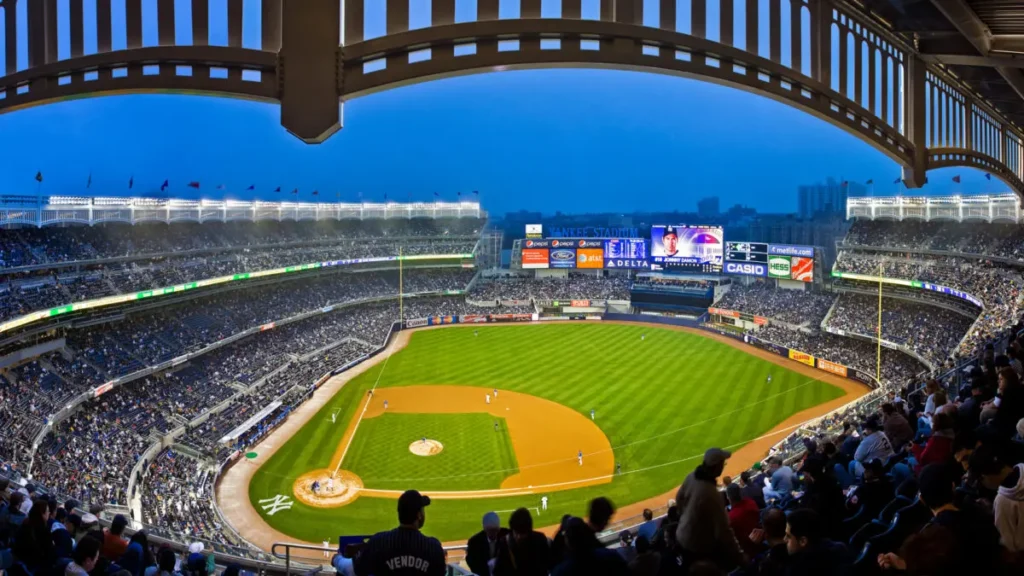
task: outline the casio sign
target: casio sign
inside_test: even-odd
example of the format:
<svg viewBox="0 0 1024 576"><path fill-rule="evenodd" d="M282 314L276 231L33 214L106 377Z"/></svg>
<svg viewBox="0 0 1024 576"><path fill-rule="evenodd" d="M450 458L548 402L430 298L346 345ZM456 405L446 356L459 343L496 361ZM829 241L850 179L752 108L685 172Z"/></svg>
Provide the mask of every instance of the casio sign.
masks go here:
<svg viewBox="0 0 1024 576"><path fill-rule="evenodd" d="M767 276L767 266L759 263L744 263L727 261L725 264L725 273L730 274L757 276L762 277Z"/></svg>

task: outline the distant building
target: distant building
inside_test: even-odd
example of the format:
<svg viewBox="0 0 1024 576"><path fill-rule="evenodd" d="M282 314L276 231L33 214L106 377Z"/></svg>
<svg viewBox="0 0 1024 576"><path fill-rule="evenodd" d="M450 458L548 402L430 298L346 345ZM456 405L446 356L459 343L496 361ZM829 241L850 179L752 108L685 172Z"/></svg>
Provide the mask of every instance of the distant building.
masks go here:
<svg viewBox="0 0 1024 576"><path fill-rule="evenodd" d="M865 194L866 188L863 184L847 181L845 184L830 177L825 184L802 185L798 187L798 216L802 219L811 219L817 216L824 216L845 215L845 207L848 196L860 196Z"/></svg>
<svg viewBox="0 0 1024 576"><path fill-rule="evenodd" d="M713 197L707 197L698 201L697 206L699 216L703 218L710 217L717 217L720 213L720 201L719 197L715 196Z"/></svg>

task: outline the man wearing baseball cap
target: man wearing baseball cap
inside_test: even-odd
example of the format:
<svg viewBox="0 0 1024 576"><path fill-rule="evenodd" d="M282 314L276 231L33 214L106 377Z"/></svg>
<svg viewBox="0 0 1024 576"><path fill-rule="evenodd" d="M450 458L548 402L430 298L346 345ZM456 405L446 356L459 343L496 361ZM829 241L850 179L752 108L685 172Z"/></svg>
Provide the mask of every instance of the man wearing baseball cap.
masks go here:
<svg viewBox="0 0 1024 576"><path fill-rule="evenodd" d="M441 544L437 539L425 536L420 531L425 522L424 508L430 504L430 498L414 490L408 490L402 494L398 500L399 528L374 535L361 550L354 563L355 573L360 576L408 576L417 575L444 576L446 572L445 556Z"/></svg>
<svg viewBox="0 0 1024 576"><path fill-rule="evenodd" d="M665 257L673 257L678 255L678 237L676 228L673 226L666 226L661 239Z"/></svg>
<svg viewBox="0 0 1024 576"><path fill-rule="evenodd" d="M680 518L676 532L676 539L689 563L703 560L712 562L722 569L728 571L743 563L744 554L729 525L728 516L717 488L717 479L723 474L725 463L732 453L718 448L711 448L705 452L702 463L687 476L677 493L676 500Z"/></svg>

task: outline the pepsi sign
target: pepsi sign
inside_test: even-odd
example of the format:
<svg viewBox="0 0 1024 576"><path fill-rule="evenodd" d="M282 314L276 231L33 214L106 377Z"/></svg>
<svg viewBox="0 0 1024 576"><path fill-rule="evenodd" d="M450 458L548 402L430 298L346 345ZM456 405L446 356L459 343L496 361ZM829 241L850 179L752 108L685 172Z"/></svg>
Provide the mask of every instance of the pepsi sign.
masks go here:
<svg viewBox="0 0 1024 576"><path fill-rule="evenodd" d="M767 277L768 273L768 265L760 263L725 261L725 274L741 275L763 277Z"/></svg>

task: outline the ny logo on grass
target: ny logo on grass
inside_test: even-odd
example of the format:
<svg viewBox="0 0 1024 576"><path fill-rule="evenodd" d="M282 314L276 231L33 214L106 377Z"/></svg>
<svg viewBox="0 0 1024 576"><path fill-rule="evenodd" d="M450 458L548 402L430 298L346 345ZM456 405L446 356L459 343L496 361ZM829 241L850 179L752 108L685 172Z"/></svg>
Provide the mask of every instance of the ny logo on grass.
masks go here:
<svg viewBox="0 0 1024 576"><path fill-rule="evenodd" d="M278 494L272 498L258 500L262 509L267 512L267 514L271 516L282 510L289 510L294 502L287 496Z"/></svg>

